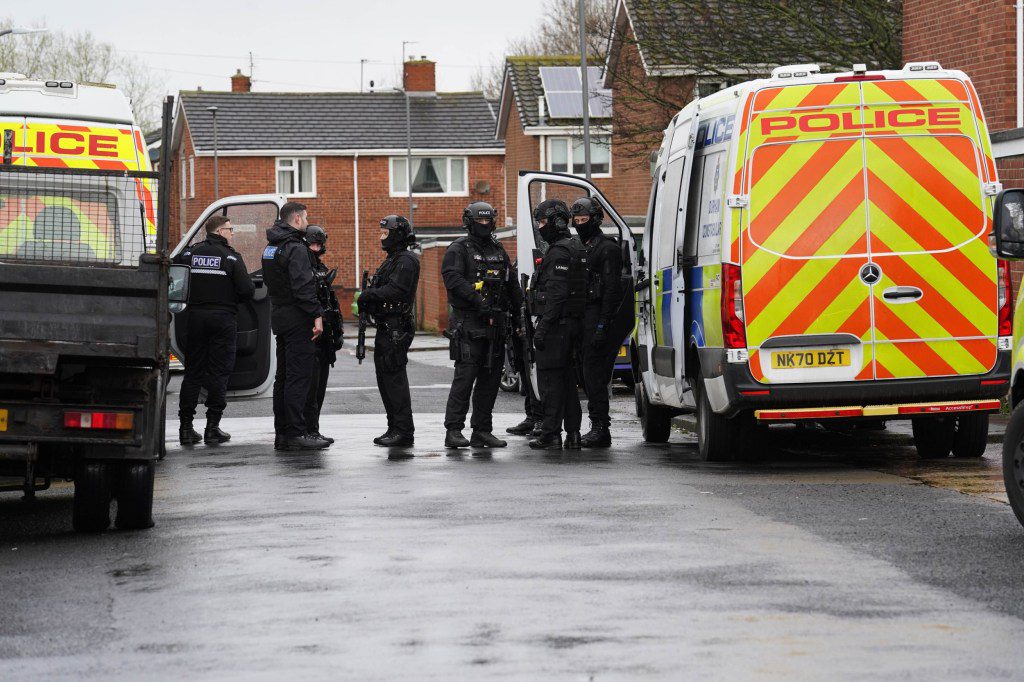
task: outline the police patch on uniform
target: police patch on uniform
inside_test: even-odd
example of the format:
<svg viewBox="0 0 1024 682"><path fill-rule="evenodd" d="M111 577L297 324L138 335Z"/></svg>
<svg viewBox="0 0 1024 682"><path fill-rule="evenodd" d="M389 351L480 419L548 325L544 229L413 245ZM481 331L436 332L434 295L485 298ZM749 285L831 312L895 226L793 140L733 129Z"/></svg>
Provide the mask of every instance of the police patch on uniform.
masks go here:
<svg viewBox="0 0 1024 682"><path fill-rule="evenodd" d="M262 258L265 259L272 259L274 258L278 248L277 246L267 246L264 251Z"/></svg>
<svg viewBox="0 0 1024 682"><path fill-rule="evenodd" d="M560 264L556 264L554 267L555 270L568 272L569 267L566 265Z"/></svg>
<svg viewBox="0 0 1024 682"><path fill-rule="evenodd" d="M191 266L194 268L219 268L221 263L221 257L215 256L193 255L191 259Z"/></svg>

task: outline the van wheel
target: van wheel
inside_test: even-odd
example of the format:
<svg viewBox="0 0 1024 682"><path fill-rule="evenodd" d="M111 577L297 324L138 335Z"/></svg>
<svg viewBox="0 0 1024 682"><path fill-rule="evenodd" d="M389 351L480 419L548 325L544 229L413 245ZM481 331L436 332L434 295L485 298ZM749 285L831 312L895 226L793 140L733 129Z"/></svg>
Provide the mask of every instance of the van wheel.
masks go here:
<svg viewBox="0 0 1024 682"><path fill-rule="evenodd" d="M951 453L955 431L955 424L953 419L944 417L933 417L931 418L918 418L912 419L912 427L914 442L920 457L926 459L944 459Z"/></svg>
<svg viewBox="0 0 1024 682"><path fill-rule="evenodd" d="M634 384L635 410L637 418L641 418L643 413L643 396L642 381L641 381Z"/></svg>
<svg viewBox="0 0 1024 682"><path fill-rule="evenodd" d="M959 415L956 420L955 433L952 444L952 454L958 458L978 458L983 456L987 446L989 425L989 413L972 412Z"/></svg>
<svg viewBox="0 0 1024 682"><path fill-rule="evenodd" d="M669 439L671 428L671 420L672 414L670 410L664 407L651 404L648 398L642 381L636 384L635 391L637 398L639 415L641 423L644 441L654 443L666 443Z"/></svg>
<svg viewBox="0 0 1024 682"><path fill-rule="evenodd" d="M754 426L751 413L742 413L732 418L725 417L714 412L711 407L703 379L697 383L697 410L698 454L703 461L716 462L731 461L745 457L753 439Z"/></svg>
<svg viewBox="0 0 1024 682"><path fill-rule="evenodd" d="M117 512L115 522L116 527L123 530L145 529L154 526L152 513L154 482L154 461L129 461L121 463L117 494Z"/></svg>
<svg viewBox="0 0 1024 682"><path fill-rule="evenodd" d="M1024 524L1024 408L1019 407L1014 409L1008 422L1004 439L1002 452L1004 485L1011 507L1021 524Z"/></svg>
<svg viewBox="0 0 1024 682"><path fill-rule="evenodd" d="M99 532L107 529L110 523L111 479L108 465L104 462L90 461L81 461L76 467L74 475L74 492L72 518L74 529L79 532Z"/></svg>

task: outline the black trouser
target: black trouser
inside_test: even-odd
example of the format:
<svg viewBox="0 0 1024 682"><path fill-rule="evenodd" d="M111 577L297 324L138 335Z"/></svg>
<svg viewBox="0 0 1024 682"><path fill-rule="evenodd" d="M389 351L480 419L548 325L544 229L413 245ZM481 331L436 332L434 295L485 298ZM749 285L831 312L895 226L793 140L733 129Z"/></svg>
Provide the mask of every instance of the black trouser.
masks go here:
<svg viewBox="0 0 1024 682"><path fill-rule="evenodd" d="M237 321L235 311L213 308L193 307L188 309L184 356L185 372L179 394L179 417L182 424L191 424L193 419L201 387L208 391L205 403L207 410L207 419L219 419L225 409L227 385L235 364L237 337Z"/></svg>
<svg viewBox="0 0 1024 682"><path fill-rule="evenodd" d="M619 349L623 339L612 339L610 329L606 328L609 333L604 344L596 347L592 345L599 319L599 309L595 307L588 307L585 312L583 324L581 346L581 368L588 405L588 413L592 426L610 426L609 405L609 389Z"/></svg>
<svg viewBox="0 0 1024 682"><path fill-rule="evenodd" d="M470 423L473 431L489 432L493 430L492 411L499 390L504 364L504 325L496 325L492 332L493 342L487 339L488 328L487 321L477 315L454 312L450 327L457 337L451 341L451 356L455 361L455 371L446 407L445 428L449 430L462 430L465 426L466 417L471 401L473 412ZM489 370L487 366L488 348L492 349Z"/></svg>
<svg viewBox="0 0 1024 682"><path fill-rule="evenodd" d="M560 434L563 424L566 432L579 431L582 419L582 412L577 389L576 370L572 361L575 348L579 340L579 321L574 319L562 319L549 330L545 338L545 350L536 350L536 362L538 370L538 380L543 406L542 432L546 434Z"/></svg>
<svg viewBox="0 0 1024 682"><path fill-rule="evenodd" d="M309 433L319 432L319 419L325 396L329 374L331 368L330 349L325 348L323 344L318 342L315 346L314 361L310 387L304 410L305 427Z"/></svg>
<svg viewBox="0 0 1024 682"><path fill-rule="evenodd" d="M302 436L307 432L304 411L313 376L316 346L312 339L312 320L308 321L304 318L287 326L281 325L275 328L277 367L273 389L273 403L275 432L288 437Z"/></svg>
<svg viewBox="0 0 1024 682"><path fill-rule="evenodd" d="M403 436L413 436L414 426L409 385L407 373L408 351L412 341L414 332L413 323L410 318L396 317L378 318L373 357L378 388L387 414L388 430Z"/></svg>

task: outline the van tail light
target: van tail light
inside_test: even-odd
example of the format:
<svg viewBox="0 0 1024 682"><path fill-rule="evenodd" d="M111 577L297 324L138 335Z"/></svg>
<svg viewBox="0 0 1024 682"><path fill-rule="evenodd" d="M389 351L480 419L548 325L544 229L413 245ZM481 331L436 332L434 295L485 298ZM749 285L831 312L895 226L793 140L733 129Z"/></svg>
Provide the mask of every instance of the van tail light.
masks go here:
<svg viewBox="0 0 1024 682"><path fill-rule="evenodd" d="M721 311L724 346L731 349L746 348L740 267L732 264L722 264L722 290Z"/></svg>
<svg viewBox="0 0 1024 682"><path fill-rule="evenodd" d="M128 431L134 428L134 417L133 413L109 412L84 412L72 411L64 413L63 424L65 428L74 429L90 429L117 430Z"/></svg>
<svg viewBox="0 0 1024 682"><path fill-rule="evenodd" d="M998 312L999 328L998 335L1002 337L1008 337L1012 336L1012 316L1013 304L1011 295L1012 291L1011 287L1009 263L1004 260L998 260Z"/></svg>

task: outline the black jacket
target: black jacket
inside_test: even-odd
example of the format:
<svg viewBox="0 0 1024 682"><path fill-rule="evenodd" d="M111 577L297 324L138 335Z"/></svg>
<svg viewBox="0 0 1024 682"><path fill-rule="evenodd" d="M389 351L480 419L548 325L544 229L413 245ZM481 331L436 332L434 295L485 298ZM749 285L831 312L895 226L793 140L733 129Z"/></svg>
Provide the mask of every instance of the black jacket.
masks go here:
<svg viewBox="0 0 1024 682"><path fill-rule="evenodd" d="M492 238L482 239L471 235L457 239L448 247L442 262L442 275L448 294L448 302L456 311L467 312L479 312L483 303L483 297L475 287L476 269L474 256L478 255L483 259L503 264L506 273L502 287L502 297L506 303L506 309L510 310L514 318L518 318L521 301L521 290L517 280L516 270L512 265L508 256L501 244Z"/></svg>
<svg viewBox="0 0 1024 682"><path fill-rule="evenodd" d="M536 302L543 298L543 309L536 324L536 334L545 336L559 320L566 318L579 318L582 314L585 302L585 249L579 241L571 238L567 231L564 236L551 244L537 267L531 286Z"/></svg>
<svg viewBox="0 0 1024 682"><path fill-rule="evenodd" d="M360 302L367 305L370 312L375 315L382 316L401 314L408 315L414 303L418 283L420 268L419 258L416 253L404 248L390 253L377 270L373 278L371 286L364 292L360 294Z"/></svg>
<svg viewBox="0 0 1024 682"><path fill-rule="evenodd" d="M252 298L254 294L254 286L241 255L231 247L226 239L216 234L209 234L205 240L189 246L174 259L176 263L190 265L192 271L189 290L189 306L207 309L222 309L234 312L238 303Z"/></svg>
<svg viewBox="0 0 1024 682"><path fill-rule="evenodd" d="M599 308L598 323L609 327L622 301L622 256L618 243L602 234L598 234L585 244L587 252L588 280L588 291L587 308Z"/></svg>
<svg viewBox="0 0 1024 682"><path fill-rule="evenodd" d="M312 256L300 232L279 220L267 232L268 245L262 255L263 276L273 307L273 315L280 319L283 314L293 318L307 317L311 324L313 319L323 315L323 310L317 298L313 270Z"/></svg>

